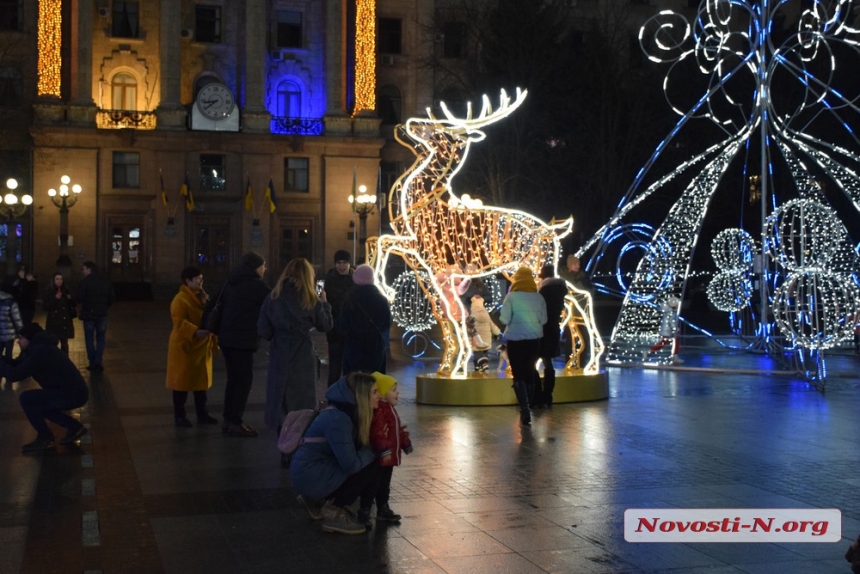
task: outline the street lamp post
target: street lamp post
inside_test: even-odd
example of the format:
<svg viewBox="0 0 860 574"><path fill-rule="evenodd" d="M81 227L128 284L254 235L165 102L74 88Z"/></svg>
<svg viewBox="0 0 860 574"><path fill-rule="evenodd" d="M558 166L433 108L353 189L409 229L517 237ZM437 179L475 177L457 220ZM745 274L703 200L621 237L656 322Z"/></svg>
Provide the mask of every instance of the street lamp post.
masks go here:
<svg viewBox="0 0 860 574"><path fill-rule="evenodd" d="M61 184L58 192L55 188L48 189L48 194L55 206L59 207L60 219L60 256L57 261L57 266L71 267L71 260L68 254L68 217L69 209L74 206L82 190L81 184L72 184L70 188L71 177L64 175L61 178Z"/></svg>
<svg viewBox="0 0 860 574"><path fill-rule="evenodd" d="M0 199L0 213L7 219L7 225L6 274L12 273L16 270L17 264L18 245L17 224L16 219L25 213L27 209L33 202L32 196L28 193L19 194L17 190L19 184L17 180L13 178L9 178L6 182L7 192Z"/></svg>
<svg viewBox="0 0 860 574"><path fill-rule="evenodd" d="M366 250L367 226L366 222L368 215L372 214L378 197L374 194L368 194L365 184L358 187L359 191L356 197L351 193L348 199L353 208L354 213L358 215L360 220L359 235L359 239L361 246L361 253L362 257L366 257Z"/></svg>

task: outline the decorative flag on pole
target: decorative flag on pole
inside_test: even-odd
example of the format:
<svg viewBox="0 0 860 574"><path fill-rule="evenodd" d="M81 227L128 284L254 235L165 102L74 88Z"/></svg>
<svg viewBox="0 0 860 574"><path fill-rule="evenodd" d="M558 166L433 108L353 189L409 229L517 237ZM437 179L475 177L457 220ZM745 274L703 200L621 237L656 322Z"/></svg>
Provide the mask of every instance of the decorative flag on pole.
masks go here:
<svg viewBox="0 0 860 574"><path fill-rule="evenodd" d="M168 206L168 198L163 179L163 175L160 174L161 196L162 201L164 206Z"/></svg>
<svg viewBox="0 0 860 574"><path fill-rule="evenodd" d="M270 180L265 190L264 197L268 204L270 213L274 213L277 208L277 199L275 193L273 182L272 178L270 176Z"/></svg>
<svg viewBox="0 0 860 574"><path fill-rule="evenodd" d="M354 165L353 179L352 184L351 197L351 201L354 213L356 212L357 188L356 183L357 185L357 169Z"/></svg>
<svg viewBox="0 0 860 574"><path fill-rule="evenodd" d="M185 202L187 211L194 211L195 205L192 192L189 185L187 174L183 183L180 189L180 195L185 197Z"/></svg>
<svg viewBox="0 0 860 574"><path fill-rule="evenodd" d="M244 207L245 211L253 211L253 193L249 177L247 183L246 192L244 200Z"/></svg>

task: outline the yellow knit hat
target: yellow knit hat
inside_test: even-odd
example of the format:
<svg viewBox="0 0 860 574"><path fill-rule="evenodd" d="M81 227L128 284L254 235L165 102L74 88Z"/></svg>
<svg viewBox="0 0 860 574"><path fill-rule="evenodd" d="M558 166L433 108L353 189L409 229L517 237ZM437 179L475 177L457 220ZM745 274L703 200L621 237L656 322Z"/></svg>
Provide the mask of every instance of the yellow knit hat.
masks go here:
<svg viewBox="0 0 860 574"><path fill-rule="evenodd" d="M512 278L512 282L511 291L532 292L537 292L537 286L534 279L534 275L532 270L526 267L520 267L515 273Z"/></svg>
<svg viewBox="0 0 860 574"><path fill-rule="evenodd" d="M374 377L380 397L385 397L388 393L397 383L396 379L388 375L377 372L372 373L373 378Z"/></svg>

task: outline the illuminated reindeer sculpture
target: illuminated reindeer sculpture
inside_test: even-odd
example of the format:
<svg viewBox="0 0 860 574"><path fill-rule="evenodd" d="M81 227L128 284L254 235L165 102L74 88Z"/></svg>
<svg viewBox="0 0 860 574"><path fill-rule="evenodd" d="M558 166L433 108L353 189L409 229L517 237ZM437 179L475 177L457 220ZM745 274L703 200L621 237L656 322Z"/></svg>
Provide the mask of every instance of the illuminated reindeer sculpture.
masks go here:
<svg viewBox="0 0 860 574"><path fill-rule="evenodd" d="M374 265L379 284L391 301L396 293L384 282L384 270L392 253L401 256L413 271L442 329L444 349L438 372L442 374L465 374L468 360L472 352L466 326L468 313L456 291L459 281L500 273L509 279L520 266L536 270L545 265L557 265L560 251L559 239L572 231L572 218L548 224L525 212L485 206L467 196L457 197L451 187L452 179L465 161L471 144L486 138L481 129L505 117L522 103L528 92L518 89L514 102L502 89L499 109L494 111L486 95L478 117L472 117L471 104L464 119L454 117L445 105L441 106L446 119L436 119L428 108L428 118L412 118L394 132L398 142L412 149L417 158L411 168L395 182L390 192L389 207L391 226L395 234L367 239L368 259ZM582 336L578 327L585 327L592 351L590 360L584 369L586 374L596 374L603 347L593 320L591 295L568 284L566 316L573 340ZM579 369L579 348L575 350L567 362L566 369ZM401 140L401 133L405 133L412 142Z"/></svg>

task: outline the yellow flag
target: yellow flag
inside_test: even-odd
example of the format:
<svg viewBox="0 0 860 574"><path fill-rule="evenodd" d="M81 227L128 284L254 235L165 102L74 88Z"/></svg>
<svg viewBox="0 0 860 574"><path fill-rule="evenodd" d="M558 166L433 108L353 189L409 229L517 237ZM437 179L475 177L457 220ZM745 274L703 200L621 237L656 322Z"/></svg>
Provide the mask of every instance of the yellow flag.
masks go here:
<svg viewBox="0 0 860 574"><path fill-rule="evenodd" d="M185 196L186 209L191 212L195 207L195 205L192 192L189 185L187 176L187 174L180 190L180 195Z"/></svg>
<svg viewBox="0 0 860 574"><path fill-rule="evenodd" d="M277 199L275 195L275 192L272 179L271 178L265 190L264 197L267 202L269 207L270 213L274 213L277 208Z"/></svg>
<svg viewBox="0 0 860 574"><path fill-rule="evenodd" d="M244 201L244 205L245 211L253 211L253 193L249 178L247 181L247 187L245 196Z"/></svg>

